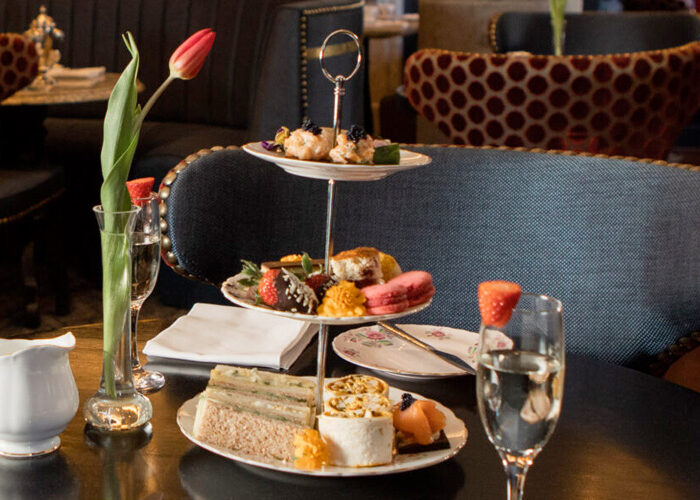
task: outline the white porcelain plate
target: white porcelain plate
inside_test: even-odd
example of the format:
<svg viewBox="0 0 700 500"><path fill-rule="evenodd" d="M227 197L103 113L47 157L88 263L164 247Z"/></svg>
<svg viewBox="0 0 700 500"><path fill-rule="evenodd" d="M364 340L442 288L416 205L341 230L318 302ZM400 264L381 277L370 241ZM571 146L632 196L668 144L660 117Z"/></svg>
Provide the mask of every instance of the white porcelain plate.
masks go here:
<svg viewBox="0 0 700 500"><path fill-rule="evenodd" d="M471 374L475 371L464 371L415 346L376 324L346 331L335 338L332 343L334 351L342 358L354 364L374 370L380 371L389 376L414 380L436 379ZM398 326L420 340L439 350L458 356L475 369L479 340L479 333L447 327L408 324Z"/></svg>
<svg viewBox="0 0 700 500"><path fill-rule="evenodd" d="M455 455L466 443L468 432L463 422L449 409L437 402L435 407L446 415L446 425L444 432L449 441L450 447L446 449L417 453L396 455L392 463L387 465L357 468L349 467L327 466L319 470L310 471L297 469L290 463L248 455L202 442L193 436L193 428L199 394L183 404L177 412L177 422L182 433L192 442L209 451L227 458L250 465L278 471L311 476L329 476L333 477L385 475L425 468L447 460ZM400 401L402 393L408 392L390 386L389 397L394 402ZM418 394L410 393L418 399L426 399ZM329 381L334 379L325 379Z"/></svg>
<svg viewBox="0 0 700 500"><path fill-rule="evenodd" d="M241 297L236 294L239 289L236 284L239 274L228 279L221 285L221 290L223 294L228 300L237 305L245 308L258 310L266 313L288 318L300 320L318 324L335 325L352 325L380 321L390 320L398 318L418 312L428 307L431 303L432 299L424 303L409 308L399 313L380 315L354 316L342 317L331 317L277 310L263 304L256 304L253 300Z"/></svg>
<svg viewBox="0 0 700 500"><path fill-rule="evenodd" d="M400 150L400 163L396 165L339 164L328 162L299 160L299 159L285 157L283 153L266 151L259 142L244 144L243 149L250 154L266 161L274 163L289 173L304 177L327 180L331 179L345 181L367 181L378 180L394 173L426 165L431 162L431 158L423 154L405 150Z"/></svg>

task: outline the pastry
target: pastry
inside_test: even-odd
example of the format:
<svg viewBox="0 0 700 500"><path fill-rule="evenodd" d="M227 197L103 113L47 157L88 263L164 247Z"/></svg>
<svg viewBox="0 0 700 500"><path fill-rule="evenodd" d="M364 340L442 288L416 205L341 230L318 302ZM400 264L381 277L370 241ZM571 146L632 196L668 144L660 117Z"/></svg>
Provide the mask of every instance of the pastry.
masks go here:
<svg viewBox="0 0 700 500"><path fill-rule="evenodd" d="M208 385L198 401L193 431L195 437L204 442L248 454L288 461L293 458L294 438L299 431L312 427L315 415L314 400L315 382L303 378L225 365L217 365L212 371Z"/></svg>
<svg viewBox="0 0 700 500"><path fill-rule="evenodd" d="M425 302L432 298L435 293L435 288L433 284L432 276L427 271L409 271L403 273L389 281L389 283L398 284L404 286L407 291L407 298L409 303L409 307L417 305Z"/></svg>
<svg viewBox="0 0 700 500"><path fill-rule="evenodd" d="M388 384L384 381L378 378L367 375L353 374L335 380L326 384L324 388L324 400L339 396L363 394L379 394L384 396L388 396Z"/></svg>
<svg viewBox="0 0 700 500"><path fill-rule="evenodd" d="M364 305L365 297L359 289L352 283L348 281L341 281L337 284L327 289L322 302L318 307L317 312L319 316L339 317L356 316L363 316L367 313Z"/></svg>
<svg viewBox="0 0 700 500"><path fill-rule="evenodd" d="M284 146L285 156L297 158L303 160L327 160L330 151L333 145L333 136L334 132L332 128L324 127L319 127L309 120L305 120L302 124L301 128L294 130L289 137L284 140Z"/></svg>
<svg viewBox="0 0 700 500"><path fill-rule="evenodd" d="M359 287L365 286L379 282L382 278L381 262L380 260L379 251L371 247L359 247L352 250L348 250L338 253L330 259L331 273L339 280L344 280L356 282Z"/></svg>
<svg viewBox="0 0 700 500"><path fill-rule="evenodd" d="M388 281L402 273L402 271L399 265L396 260L392 256L382 252L379 253L380 258L380 262L382 274L382 278L384 281Z"/></svg>
<svg viewBox="0 0 700 500"><path fill-rule="evenodd" d="M372 137L365 132L360 126L353 125L349 131L342 131L336 138L336 146L330 150L329 155L332 161L336 163L369 164L373 162L374 152L375 150Z"/></svg>
<svg viewBox="0 0 700 500"><path fill-rule="evenodd" d="M318 430L326 442L329 454L329 462L334 465L356 467L374 466L390 463L393 458L394 429L392 421L391 404L387 397L379 394L363 394L343 396L332 398L326 402L326 410L318 418Z"/></svg>
<svg viewBox="0 0 700 500"><path fill-rule="evenodd" d="M391 314L403 311L409 307L409 303L407 297L407 289L402 285L391 282L388 283L368 286L361 290L367 299L365 303L367 314L374 315Z"/></svg>

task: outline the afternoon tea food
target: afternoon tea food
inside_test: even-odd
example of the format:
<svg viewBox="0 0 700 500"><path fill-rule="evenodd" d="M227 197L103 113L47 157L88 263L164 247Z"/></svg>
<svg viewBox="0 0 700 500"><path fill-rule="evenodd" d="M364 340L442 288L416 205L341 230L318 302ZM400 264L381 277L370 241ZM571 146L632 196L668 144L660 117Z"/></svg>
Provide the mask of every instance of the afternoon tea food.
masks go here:
<svg viewBox="0 0 700 500"><path fill-rule="evenodd" d="M290 132L289 128L283 126L278 129L273 141L262 141L262 145L266 150L283 153L287 157L313 161L328 161L339 164L398 164L400 160L400 152L397 144L392 144L387 141L374 139L361 127L353 124L349 130L342 130L335 138L335 147L333 143L334 130L329 127L321 127L306 118L299 129Z"/></svg>
<svg viewBox="0 0 700 500"><path fill-rule="evenodd" d="M315 383L309 379L239 367L218 365L211 371L209 383L198 401L193 431L194 436L204 442L252 455L283 460L292 460L294 452L294 438L300 430L313 428L315 415Z"/></svg>
<svg viewBox="0 0 700 500"><path fill-rule="evenodd" d="M327 383L324 387L324 398L328 398L348 395L369 394L379 394L384 396L388 396L388 384L383 380L372 376L357 374L352 374Z"/></svg>
<svg viewBox="0 0 700 500"><path fill-rule="evenodd" d="M328 381L324 388L324 405L322 414L315 416L314 397L315 383L309 378L285 375L235 366L217 365L211 372L207 388L199 396L193 429L195 439L254 458L274 459L293 464L297 469L316 470L328 465L347 467L368 467L392 463L395 455L409 449L411 453L438 449L437 444L449 444L442 431L447 419L433 401L416 399L406 392L398 402L390 400L388 383L376 377L356 374Z"/></svg>
<svg viewBox="0 0 700 500"><path fill-rule="evenodd" d="M227 291L236 296L283 311L332 317L345 317L399 313L409 308L429 301L435 293L432 277L427 271L412 271L404 272L393 257L372 247L359 247L340 252L330 258L330 273L324 272L322 259L311 259L307 254L286 256L277 261L263 263L260 267L255 263L244 260L241 272L227 281L225 285Z"/></svg>

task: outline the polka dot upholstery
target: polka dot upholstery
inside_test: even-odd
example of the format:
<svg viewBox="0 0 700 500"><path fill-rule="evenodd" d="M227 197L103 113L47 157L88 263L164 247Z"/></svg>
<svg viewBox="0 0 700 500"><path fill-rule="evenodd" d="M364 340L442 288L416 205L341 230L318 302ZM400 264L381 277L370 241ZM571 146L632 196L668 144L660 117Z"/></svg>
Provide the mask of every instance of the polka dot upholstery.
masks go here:
<svg viewBox="0 0 700 500"><path fill-rule="evenodd" d="M36 50L34 43L23 36L15 33L2 33L0 36L0 102L24 87L30 84L38 74L38 66L39 56Z"/></svg>
<svg viewBox="0 0 700 500"><path fill-rule="evenodd" d="M407 60L404 73L405 86L411 105L428 120L434 124L455 144L486 145L554 149L664 159L684 126L700 107L700 41L682 46L665 50L609 55L577 56L538 56L527 54L478 54L429 49L418 51Z"/></svg>

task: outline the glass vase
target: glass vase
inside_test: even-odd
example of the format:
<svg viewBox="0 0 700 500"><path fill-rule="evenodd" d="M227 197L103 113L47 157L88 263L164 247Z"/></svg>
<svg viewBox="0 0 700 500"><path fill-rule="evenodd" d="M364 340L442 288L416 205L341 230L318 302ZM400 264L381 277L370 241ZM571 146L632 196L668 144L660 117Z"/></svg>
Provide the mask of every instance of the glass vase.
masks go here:
<svg viewBox="0 0 700 500"><path fill-rule="evenodd" d="M135 389L132 374L130 306L131 290L131 256L135 216L141 208L132 206L130 211L116 212L107 212L97 205L94 209L100 229L103 278L103 363L99 391L85 402L83 409L83 416L87 423L98 430L111 431L133 430L149 422L152 416L152 407L150 401Z"/></svg>

